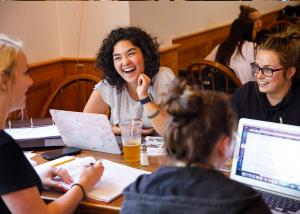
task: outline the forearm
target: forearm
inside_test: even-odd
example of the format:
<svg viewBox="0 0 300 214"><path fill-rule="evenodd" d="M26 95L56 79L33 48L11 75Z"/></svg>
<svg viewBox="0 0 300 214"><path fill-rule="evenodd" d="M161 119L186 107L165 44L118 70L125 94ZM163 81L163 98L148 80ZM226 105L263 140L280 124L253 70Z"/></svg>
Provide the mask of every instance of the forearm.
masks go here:
<svg viewBox="0 0 300 214"><path fill-rule="evenodd" d="M153 102L149 102L143 105L143 106L145 114L147 115L152 125L155 130L159 135L163 136L164 133L167 127L168 121L170 116L158 105ZM154 116L153 118L149 118L149 116ZM157 111L159 111L158 115L157 112Z"/></svg>
<svg viewBox="0 0 300 214"><path fill-rule="evenodd" d="M47 205L48 211L48 213L63 213L61 214L68 213L73 213L76 208L81 200L83 199L83 193L79 186L73 186L70 190L56 200Z"/></svg>

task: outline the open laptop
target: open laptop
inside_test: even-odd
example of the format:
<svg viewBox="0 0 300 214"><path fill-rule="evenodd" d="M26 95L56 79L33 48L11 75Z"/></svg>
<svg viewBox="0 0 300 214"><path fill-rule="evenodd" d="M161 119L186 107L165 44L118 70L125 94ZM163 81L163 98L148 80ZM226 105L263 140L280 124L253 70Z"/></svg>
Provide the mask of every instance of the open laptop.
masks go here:
<svg viewBox="0 0 300 214"><path fill-rule="evenodd" d="M240 119L238 130L238 138L234 153L230 177L235 180L253 187L257 189L261 192L264 199L271 209L273 213L300 213L300 127L250 119Z"/></svg>
<svg viewBox="0 0 300 214"><path fill-rule="evenodd" d="M77 147L83 149L91 150L109 153L116 154L121 154L121 152L118 144L111 128L111 126L106 115L102 114L97 114L77 112L59 110L49 109L50 113L52 117L63 140L64 144L70 147Z"/></svg>

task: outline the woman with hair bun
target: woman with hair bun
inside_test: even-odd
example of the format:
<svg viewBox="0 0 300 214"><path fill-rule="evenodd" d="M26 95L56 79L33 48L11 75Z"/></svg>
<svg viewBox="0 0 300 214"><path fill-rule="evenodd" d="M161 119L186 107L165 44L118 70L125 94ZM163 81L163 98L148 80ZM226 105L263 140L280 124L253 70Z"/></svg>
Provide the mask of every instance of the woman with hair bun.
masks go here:
<svg viewBox="0 0 300 214"><path fill-rule="evenodd" d="M218 62L232 69L240 81L244 84L255 79L251 71L250 63L254 61L256 53L257 45L253 42L255 37L254 22L250 19L237 19L233 21L231 26L229 35L224 42L214 48L211 52L205 59Z"/></svg>
<svg viewBox="0 0 300 214"><path fill-rule="evenodd" d="M270 35L270 36L260 47L255 62L251 63L252 71L256 77L256 81L250 82L244 85L236 91L232 98L233 106L237 114L238 118L248 118L267 121L276 122L300 126L300 122L300 66L300 28L295 26L289 26L287 29L277 34Z"/></svg>
<svg viewBox="0 0 300 214"><path fill-rule="evenodd" d="M160 213L169 214L185 213L270 213L269 209L257 192L251 188L230 179L217 170L223 167L227 160L232 155L233 145L232 141L234 133L236 129L236 117L225 95L210 91L201 90L196 87L192 87L183 82L176 81L163 101L163 107L172 118L165 133L164 138L169 158L174 161L174 165L170 166L162 166L153 174L140 176L135 182L126 188L123 192L125 199L120 212L124 214L135 213L151 214Z"/></svg>

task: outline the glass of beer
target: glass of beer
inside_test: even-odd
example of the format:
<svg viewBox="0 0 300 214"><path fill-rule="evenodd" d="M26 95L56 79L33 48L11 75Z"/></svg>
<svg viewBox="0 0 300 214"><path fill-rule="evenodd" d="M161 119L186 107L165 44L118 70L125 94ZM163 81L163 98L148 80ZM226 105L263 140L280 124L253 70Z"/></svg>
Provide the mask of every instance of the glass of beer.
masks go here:
<svg viewBox="0 0 300 214"><path fill-rule="evenodd" d="M128 120L124 121L119 124L121 131L121 137L123 146L124 158L126 162L136 162L140 161L140 151L141 137L142 121L138 119L133 119L135 120Z"/></svg>

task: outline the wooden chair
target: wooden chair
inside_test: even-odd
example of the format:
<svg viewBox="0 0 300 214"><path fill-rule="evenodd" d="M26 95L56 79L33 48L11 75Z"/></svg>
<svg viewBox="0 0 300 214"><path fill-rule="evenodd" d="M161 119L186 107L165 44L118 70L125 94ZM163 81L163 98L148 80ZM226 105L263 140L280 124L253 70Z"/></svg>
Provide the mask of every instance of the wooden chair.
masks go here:
<svg viewBox="0 0 300 214"><path fill-rule="evenodd" d="M52 108L65 110L76 111L82 111L93 89L94 85L100 81L100 77L88 74L75 74L77 75L68 76L61 82L55 86L50 94L47 99L44 105L40 114L40 118L49 117L49 109Z"/></svg>
<svg viewBox="0 0 300 214"><path fill-rule="evenodd" d="M201 60L194 63L189 66L187 70L187 75L186 79L190 84L199 85L200 88L206 89L227 92L225 93L232 94L234 90L242 85L241 81L237 78L234 72L229 68L217 62L205 60Z"/></svg>

